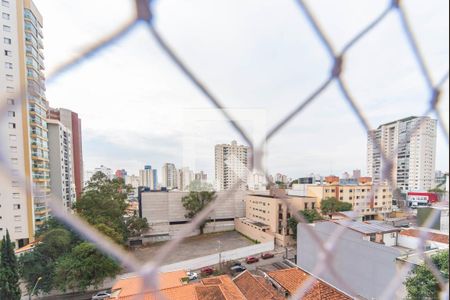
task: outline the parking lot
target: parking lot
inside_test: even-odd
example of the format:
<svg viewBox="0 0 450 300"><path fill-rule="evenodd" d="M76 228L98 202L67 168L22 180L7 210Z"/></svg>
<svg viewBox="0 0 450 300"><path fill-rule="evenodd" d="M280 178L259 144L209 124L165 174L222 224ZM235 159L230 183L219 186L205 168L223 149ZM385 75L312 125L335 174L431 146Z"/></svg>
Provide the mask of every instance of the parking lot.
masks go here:
<svg viewBox="0 0 450 300"><path fill-rule="evenodd" d="M221 233L209 234L187 238L173 251L170 254L163 264L169 264L182 261L209 255L223 251L254 245L254 243L235 231ZM139 259L145 262L150 261L165 243L158 243L142 248L136 249L133 253Z"/></svg>

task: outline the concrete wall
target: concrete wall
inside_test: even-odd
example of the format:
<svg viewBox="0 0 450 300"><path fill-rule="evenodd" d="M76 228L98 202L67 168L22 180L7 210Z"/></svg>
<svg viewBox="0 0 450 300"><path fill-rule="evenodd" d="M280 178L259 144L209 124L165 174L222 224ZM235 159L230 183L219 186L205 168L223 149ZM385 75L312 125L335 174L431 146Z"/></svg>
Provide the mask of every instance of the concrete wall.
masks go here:
<svg viewBox="0 0 450 300"><path fill-rule="evenodd" d="M333 263L334 267L358 295L368 299L379 299L393 278L399 275L396 270L396 258L401 255L400 251L396 249L375 243L363 240L360 234L347 229L339 239L333 251ZM306 226L310 226L318 238L324 243L331 239L335 230L340 226L330 222L323 222L317 223L313 226L305 224L298 224L297 252L298 258L298 265L306 271L312 273L319 259L320 250L319 246L315 243L311 235L307 230ZM352 292L342 283L332 276L330 272L325 271L320 278L342 290L350 294ZM405 292L402 285L397 292L397 298L401 298Z"/></svg>
<svg viewBox="0 0 450 300"><path fill-rule="evenodd" d="M240 219L235 219L234 223L235 227L235 230L248 237L261 243L274 242L274 236L261 230L254 227L246 223L245 222L244 220Z"/></svg>
<svg viewBox="0 0 450 300"><path fill-rule="evenodd" d="M399 246L415 250L419 248L420 244L420 240L419 238L405 235L399 234L398 241L398 246ZM438 249L448 249L450 245L443 243L441 243L433 241L426 241L426 246L427 246L433 249L437 248Z"/></svg>
<svg viewBox="0 0 450 300"><path fill-rule="evenodd" d="M176 263L168 265L162 266L160 270L162 272L169 272L179 270L196 270L208 266L212 266L218 264L220 259L221 262L239 259L258 254L265 252L274 250L274 241L260 244L244 247L223 252L206 256Z"/></svg>

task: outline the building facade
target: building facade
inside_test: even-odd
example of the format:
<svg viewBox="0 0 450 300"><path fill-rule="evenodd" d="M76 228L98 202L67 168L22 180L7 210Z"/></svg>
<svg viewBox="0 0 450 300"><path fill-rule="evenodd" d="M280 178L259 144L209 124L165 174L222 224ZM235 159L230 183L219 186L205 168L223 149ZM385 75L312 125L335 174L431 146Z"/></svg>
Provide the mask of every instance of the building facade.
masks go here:
<svg viewBox="0 0 450 300"><path fill-rule="evenodd" d="M0 7L2 17L0 21L1 25L0 92L5 110L0 122L0 137L2 150L6 157L11 168L11 177L0 180L0 238L9 230L12 239L17 246L22 246L33 239L35 227L41 225L49 213L46 200L50 192L50 184L48 152L48 134L46 121L48 105L45 95L45 79L44 74L42 32L42 17L33 2L29 0L3 0Z"/></svg>
<svg viewBox="0 0 450 300"><path fill-rule="evenodd" d="M140 186L145 187L146 187L152 190L156 190L158 187L158 183L157 170L152 168L150 165L148 165L144 167L144 169L139 171L140 182Z"/></svg>
<svg viewBox="0 0 450 300"><path fill-rule="evenodd" d="M232 189L236 184L238 189L243 190L247 189L248 169L249 147L242 145L238 145L236 141L232 141L231 144L215 145L215 175L216 187L218 191L227 190Z"/></svg>
<svg viewBox="0 0 450 300"><path fill-rule="evenodd" d="M318 202L316 207L320 209L320 202L327 198L335 198L341 201L352 204L353 211L363 216L363 219L368 219L383 218L392 212L392 208L393 194L389 186L385 184L381 185L374 185L371 183L362 183L357 185L343 185L335 184L313 185L309 185L306 187L308 196L317 198Z"/></svg>
<svg viewBox="0 0 450 300"><path fill-rule="evenodd" d="M178 188L178 171L176 167L173 163L165 163L162 168L161 176L162 178L161 186L168 189L174 189Z"/></svg>
<svg viewBox="0 0 450 300"><path fill-rule="evenodd" d="M189 189L190 184L195 180L195 175L193 171L188 167L184 167L178 170L178 188L182 191L188 191Z"/></svg>
<svg viewBox="0 0 450 300"><path fill-rule="evenodd" d="M62 200L62 205L70 212L76 200L76 192L73 167L72 142L72 136L71 131L58 121L54 120L48 120L49 140L50 169L51 183L51 189L52 193L58 200Z"/></svg>
<svg viewBox="0 0 450 300"><path fill-rule="evenodd" d="M72 136L72 156L73 168L74 180L76 191L76 195L79 199L83 190L84 184L84 169L83 158L82 135L82 124L78 114L72 111L67 109L61 108L56 109L50 108L49 111L49 119L57 120L67 128L71 132Z"/></svg>
<svg viewBox="0 0 450 300"><path fill-rule="evenodd" d="M187 212L182 203L182 198L188 195L188 192L175 191L163 192L157 192L145 191L140 194L140 216L147 218L149 224L152 229L149 238L153 241L170 239L182 229L184 225L190 222L186 217ZM245 196L243 192L237 192L222 200L210 215L207 224L205 228L205 232L216 232L234 230L234 219L245 216ZM216 197L224 197L227 192L218 192ZM200 232L196 230L189 235L196 235Z"/></svg>
<svg viewBox="0 0 450 300"><path fill-rule="evenodd" d="M245 216L246 217L235 221L241 224L237 227L241 233L261 242L258 238L260 234L255 229L271 235L274 237L276 244L286 246L294 242L291 236L292 233L287 221L293 216L293 212L315 209L317 201L315 197L287 196L286 201L280 199L270 195L251 194L246 197L245 202L246 207Z"/></svg>
<svg viewBox="0 0 450 300"><path fill-rule="evenodd" d="M379 126L376 130L369 132L368 137L367 162L368 168L368 175L372 177L375 183L381 183L385 182L390 178L395 182L397 187L404 193L411 191L426 191L434 187L436 150L436 139L437 121L427 117L410 117ZM384 153L386 158L394 162L391 174L384 174L388 162L384 161L382 153Z"/></svg>

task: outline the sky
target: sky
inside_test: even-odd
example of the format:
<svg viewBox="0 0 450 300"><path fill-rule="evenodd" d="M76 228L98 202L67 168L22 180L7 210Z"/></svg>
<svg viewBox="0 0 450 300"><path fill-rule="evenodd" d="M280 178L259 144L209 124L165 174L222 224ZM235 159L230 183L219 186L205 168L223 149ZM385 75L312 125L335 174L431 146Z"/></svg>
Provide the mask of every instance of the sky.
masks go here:
<svg viewBox="0 0 450 300"><path fill-rule="evenodd" d="M74 68L47 87L47 97L52 107L63 107L78 112L83 122L83 145L85 171L103 165L114 169L126 169L131 175L148 163L159 170L164 163L169 162L207 172L212 179L214 172L214 144L228 143L232 140L243 141L230 124L180 72L160 49L144 26L139 25L125 38ZM234 0L222 1L200 0L154 0L156 26L185 62L224 104L234 116L256 140L294 109L328 77L332 62L294 0ZM334 84L278 133L266 146L266 163L269 173L282 173L294 178L312 173L327 175L360 169L366 173L367 134ZM422 115L426 110L430 96L400 26L398 15L392 12L387 19L349 52L345 62L344 77L372 127L412 115ZM45 52L47 72L128 20L133 14L133 0L35 0L44 18ZM433 77L437 82L449 69L449 2L440 0L408 0L405 4ZM385 8L389 1L331 0L315 0L308 2L335 46L339 49L362 28ZM436 169L449 170L448 147L442 130L438 135ZM448 121L449 98L447 81L440 108Z"/></svg>

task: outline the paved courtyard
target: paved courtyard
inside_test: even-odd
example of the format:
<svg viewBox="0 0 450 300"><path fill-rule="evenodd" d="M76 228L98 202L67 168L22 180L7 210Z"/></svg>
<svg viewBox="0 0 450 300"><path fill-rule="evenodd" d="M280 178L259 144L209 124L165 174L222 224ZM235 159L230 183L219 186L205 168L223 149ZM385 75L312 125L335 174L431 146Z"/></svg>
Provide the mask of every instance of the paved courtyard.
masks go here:
<svg viewBox="0 0 450 300"><path fill-rule="evenodd" d="M255 244L234 230L229 232L209 234L187 238L179 245L175 251L172 251L166 260L162 265L170 264L195 258L210 255L219 252L219 246L221 251L225 251L248 246ZM138 249L133 252L136 257L142 261L146 262L154 258L156 253L160 250L164 243L159 243Z"/></svg>

